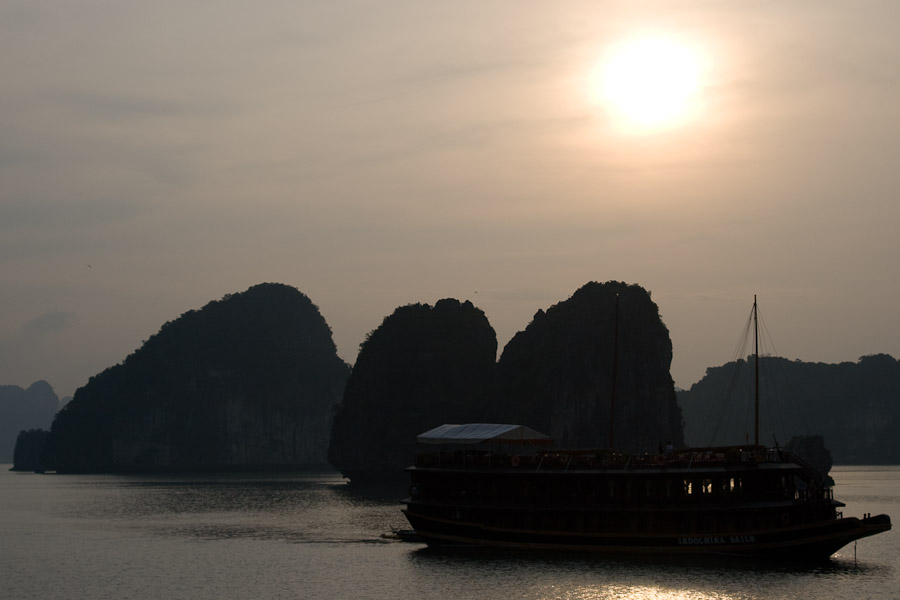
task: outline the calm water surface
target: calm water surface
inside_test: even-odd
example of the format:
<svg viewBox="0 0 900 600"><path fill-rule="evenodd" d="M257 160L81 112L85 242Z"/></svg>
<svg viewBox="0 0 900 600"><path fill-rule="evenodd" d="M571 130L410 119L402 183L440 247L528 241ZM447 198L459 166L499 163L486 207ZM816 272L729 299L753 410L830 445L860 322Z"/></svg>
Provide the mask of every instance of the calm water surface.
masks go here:
<svg viewBox="0 0 900 600"><path fill-rule="evenodd" d="M191 476L73 476L8 473L5 466L0 473L0 599L60 599L347 598L394 599L650 599L900 599L900 532L894 530L847 547L827 563L813 567L745 561L618 560L581 555L436 552L422 546L383 539L382 534L407 526L398 502L405 488L355 491L333 473ZM844 514L887 513L900 522L900 467L837 467L831 472L837 483L835 495L847 504Z"/></svg>

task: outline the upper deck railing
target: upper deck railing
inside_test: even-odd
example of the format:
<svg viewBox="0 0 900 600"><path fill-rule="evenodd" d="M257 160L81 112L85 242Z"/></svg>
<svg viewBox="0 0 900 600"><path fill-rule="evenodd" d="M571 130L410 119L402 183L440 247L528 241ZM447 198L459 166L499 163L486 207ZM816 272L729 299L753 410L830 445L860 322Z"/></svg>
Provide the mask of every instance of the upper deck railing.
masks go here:
<svg viewBox="0 0 900 600"><path fill-rule="evenodd" d="M600 449L576 450L542 450L526 454L498 453L481 450L430 451L417 453L415 466L421 468L475 469L509 469L543 471L593 470L635 470L667 468L704 468L737 465L747 466L764 464L796 462L793 457L777 449L770 449L760 446L728 447L696 449L683 449L660 453L630 454Z"/></svg>

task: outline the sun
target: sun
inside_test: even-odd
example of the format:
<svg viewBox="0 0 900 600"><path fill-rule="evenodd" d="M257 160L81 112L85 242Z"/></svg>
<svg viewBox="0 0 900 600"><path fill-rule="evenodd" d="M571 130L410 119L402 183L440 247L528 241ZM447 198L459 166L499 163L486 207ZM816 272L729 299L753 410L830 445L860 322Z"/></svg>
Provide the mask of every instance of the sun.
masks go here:
<svg viewBox="0 0 900 600"><path fill-rule="evenodd" d="M681 125L696 116L700 108L700 93L703 85L704 65L700 53L686 43L663 37L645 37L631 40L615 46L602 65L596 82L598 99L615 117L619 123L630 129L643 131L664 129Z"/></svg>

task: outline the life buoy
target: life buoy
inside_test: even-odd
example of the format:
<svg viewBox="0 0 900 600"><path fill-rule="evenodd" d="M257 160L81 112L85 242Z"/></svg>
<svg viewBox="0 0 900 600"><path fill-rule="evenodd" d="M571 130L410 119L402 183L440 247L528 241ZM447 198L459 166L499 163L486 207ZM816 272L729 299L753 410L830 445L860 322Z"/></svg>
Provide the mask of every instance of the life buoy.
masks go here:
<svg viewBox="0 0 900 600"><path fill-rule="evenodd" d="M516 455L513 455L510 460L512 468L513 467L518 467L520 464L520 457Z"/></svg>

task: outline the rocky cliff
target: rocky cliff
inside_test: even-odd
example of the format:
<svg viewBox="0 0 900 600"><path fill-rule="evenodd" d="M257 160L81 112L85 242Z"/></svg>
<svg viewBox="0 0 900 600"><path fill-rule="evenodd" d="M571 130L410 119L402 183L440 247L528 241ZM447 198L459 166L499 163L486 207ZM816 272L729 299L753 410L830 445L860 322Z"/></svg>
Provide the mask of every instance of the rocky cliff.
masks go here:
<svg viewBox="0 0 900 600"><path fill-rule="evenodd" d="M16 471L41 471L41 465L40 460L49 432L42 429L21 430L17 437L14 452L13 467L9 470Z"/></svg>
<svg viewBox="0 0 900 600"><path fill-rule="evenodd" d="M483 312L468 302L445 298L434 305L416 304L397 308L364 342L346 387L342 403L336 412L328 456L331 464L354 482L395 480L406 476L401 470L412 462L416 435L443 423L462 423L480 420L484 407L489 400L497 349L496 335Z"/></svg>
<svg viewBox="0 0 900 600"><path fill-rule="evenodd" d="M350 367L337 357L331 331L315 305L304 294L288 286L270 283L255 286L242 293L229 295L166 324L123 362L91 378L55 418L42 460L46 468L66 472L100 472L285 468L324 465L333 407L340 400Z"/></svg>
<svg viewBox="0 0 900 600"><path fill-rule="evenodd" d="M59 406L59 400L51 385L42 380L34 383L25 389L18 386L8 385L0 386L0 463L12 463L17 437L20 431L42 428L48 429Z"/></svg>
<svg viewBox="0 0 900 600"><path fill-rule="evenodd" d="M638 286L613 282L586 284L569 299L535 315L531 324L511 340L496 364L496 336L483 312L468 303L442 299L433 308L422 303L399 308L365 340L335 417L329 454L330 463L356 483L396 479L413 458L416 435L444 423L490 422L523 424L551 435L563 447L609 447L610 401L615 397L615 448L625 451L650 451L664 443L683 444L681 418L669 369L673 351L668 333L648 292ZM618 335L616 339L616 300L619 296ZM615 395L612 389L615 365Z"/></svg>
<svg viewBox="0 0 900 600"><path fill-rule="evenodd" d="M681 412L677 404L670 369L672 350L669 334L649 293L639 286L616 282L601 283L591 282L580 288L569 299L537 313L525 330L515 335L505 347L498 365L498 397L491 411L493 420L523 424L548 434L564 447L614 447L619 450L635 452L656 450L661 443L670 442L677 446L683 443ZM614 421L614 440L610 440L610 416Z"/></svg>

